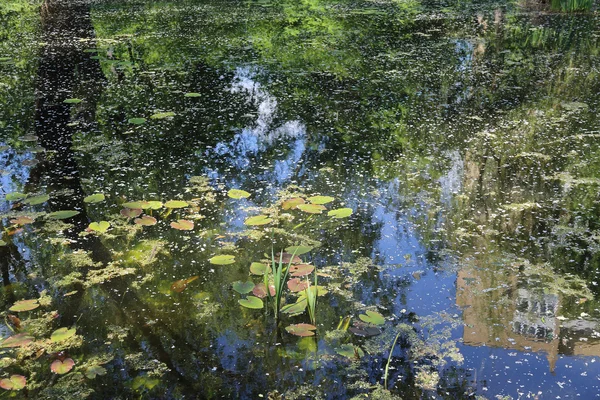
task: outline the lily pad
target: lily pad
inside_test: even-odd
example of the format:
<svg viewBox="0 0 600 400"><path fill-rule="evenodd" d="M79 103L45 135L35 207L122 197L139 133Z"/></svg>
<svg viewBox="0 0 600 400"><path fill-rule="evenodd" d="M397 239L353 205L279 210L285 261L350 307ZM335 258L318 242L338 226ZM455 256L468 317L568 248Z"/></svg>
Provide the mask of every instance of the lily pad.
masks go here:
<svg viewBox="0 0 600 400"><path fill-rule="evenodd" d="M166 208L175 209L188 207L189 205L186 201L176 200L169 200L171 201L167 201L164 205Z"/></svg>
<svg viewBox="0 0 600 400"><path fill-rule="evenodd" d="M54 343L60 342L68 339L74 336L76 332L76 328L70 328L65 327L55 330L51 335L51 341Z"/></svg>
<svg viewBox="0 0 600 400"><path fill-rule="evenodd" d="M322 205L316 204L301 204L297 206L297 208L304 212L312 214L320 214L327 208Z"/></svg>
<svg viewBox="0 0 600 400"><path fill-rule="evenodd" d="M244 224L250 226L259 226L268 224L272 222L273 220L267 216L265 215L260 215L258 216L250 217L244 221Z"/></svg>
<svg viewBox="0 0 600 400"><path fill-rule="evenodd" d="M75 98L64 99L63 103L70 104L78 104L82 102L82 99L76 98Z"/></svg>
<svg viewBox="0 0 600 400"><path fill-rule="evenodd" d="M55 373L60 375L65 374L72 370L72 369L75 364L75 363L72 358L67 358L63 360L62 361L58 359L52 362L51 367L51 371Z"/></svg>
<svg viewBox="0 0 600 400"><path fill-rule="evenodd" d="M299 292L305 290L308 286L308 282L302 280L298 278L292 278L294 279L290 279L287 283L288 288L293 292Z"/></svg>
<svg viewBox="0 0 600 400"><path fill-rule="evenodd" d="M300 314L304 312L308 304L306 298L301 298L303 299L299 299L296 303L288 304L281 308L281 312L290 315L295 315Z"/></svg>
<svg viewBox="0 0 600 400"><path fill-rule="evenodd" d="M370 311L366 311L366 315L364 314L359 315L359 317L362 321L376 325L383 325L385 322L385 318L380 314L376 312L372 311L368 310Z"/></svg>
<svg viewBox="0 0 600 400"><path fill-rule="evenodd" d="M49 218L61 220L71 218L81 213L79 211L71 210L62 210L60 211L56 211L49 214L48 215Z"/></svg>
<svg viewBox="0 0 600 400"><path fill-rule="evenodd" d="M142 208L146 209L157 210L163 207L163 203L160 201L147 201L145 202L144 203L144 207Z"/></svg>
<svg viewBox="0 0 600 400"><path fill-rule="evenodd" d="M241 306L252 309L262 309L264 305L263 301L259 298L254 296L248 296L247 298L238 300L238 302Z"/></svg>
<svg viewBox="0 0 600 400"><path fill-rule="evenodd" d="M309 252L313 250L313 247L307 246L297 245L299 246L291 246L286 248L285 251L288 253L297 255L301 255Z"/></svg>
<svg viewBox="0 0 600 400"><path fill-rule="evenodd" d="M240 281L237 281L232 284L233 290L241 294L245 294L249 293L254 290L255 285L252 281L248 281L244 282Z"/></svg>
<svg viewBox="0 0 600 400"><path fill-rule="evenodd" d="M14 192L6 194L5 199L8 201L18 201L26 198L27 196L28 195L18 192Z"/></svg>
<svg viewBox="0 0 600 400"><path fill-rule="evenodd" d="M250 267L250 272L255 275L263 275L269 271L270 271L270 267L268 265L256 262L253 262Z"/></svg>
<svg viewBox="0 0 600 400"><path fill-rule="evenodd" d="M7 338L0 345L1 348L23 347L27 345L33 341L33 337L28 335L27 333L20 333Z"/></svg>
<svg viewBox="0 0 600 400"><path fill-rule="evenodd" d="M26 379L24 376L20 375L13 375L9 377L11 378L5 378L0 380L0 386L2 389L9 390L19 390L23 389L26 385Z"/></svg>
<svg viewBox="0 0 600 400"><path fill-rule="evenodd" d="M180 219L176 221L178 222L171 222L170 225L173 228L179 230L193 230L194 228L194 222L188 220Z"/></svg>
<svg viewBox="0 0 600 400"><path fill-rule="evenodd" d="M110 225L110 223L106 221L102 221L98 222L93 222L89 224L88 229L92 231L101 232L99 233L104 233L109 229Z"/></svg>
<svg viewBox="0 0 600 400"><path fill-rule="evenodd" d="M86 369L85 376L89 379L95 379L96 376L102 376L106 374L107 372L105 368L99 365L93 365L95 366L91 366Z"/></svg>
<svg viewBox="0 0 600 400"><path fill-rule="evenodd" d="M127 202L122 205L123 207L133 209L147 209L149 206L149 202L145 201L133 201L131 202Z"/></svg>
<svg viewBox="0 0 600 400"><path fill-rule="evenodd" d="M182 279L174 282L171 286L170 289L175 292L180 293L184 291L187 288L188 284L198 279L200 277L198 276L193 276L186 279Z"/></svg>
<svg viewBox="0 0 600 400"><path fill-rule="evenodd" d="M310 336L314 336L316 332L313 332L317 329L314 325L302 323L300 324L294 324L289 326L285 328L288 333L298 336L305 337Z"/></svg>
<svg viewBox="0 0 600 400"><path fill-rule="evenodd" d="M289 271L291 276L296 277L300 277L308 275L313 272L315 268L313 265L305 264L300 264L296 265L292 265Z"/></svg>
<svg viewBox="0 0 600 400"><path fill-rule="evenodd" d="M105 195L101 193L98 193L91 195L84 198L83 201L87 203L97 203L101 202L105 200Z"/></svg>
<svg viewBox="0 0 600 400"><path fill-rule="evenodd" d="M129 208L125 208L120 211L120 214L128 218L135 218L142 214L142 209Z"/></svg>
<svg viewBox="0 0 600 400"><path fill-rule="evenodd" d="M381 330L379 328L375 327L363 326L365 327L350 327L348 330L354 334L358 336L365 337L375 336L381 334Z"/></svg>
<svg viewBox="0 0 600 400"><path fill-rule="evenodd" d="M253 295L260 298L263 298L267 296L267 290L265 285L262 281L254 287L252 291ZM269 285L269 289L270 293L271 296L275 296L275 289L273 285Z"/></svg>
<svg viewBox="0 0 600 400"><path fill-rule="evenodd" d="M327 215L331 217L339 219L348 217L353 214L353 210L350 208L340 208L333 210L329 211Z"/></svg>
<svg viewBox="0 0 600 400"><path fill-rule="evenodd" d="M231 255L218 255L209 259L210 264L221 265L226 265L233 264L235 261L235 256Z"/></svg>
<svg viewBox="0 0 600 400"><path fill-rule="evenodd" d="M151 226L156 224L157 222L156 218L146 215L142 216L142 217L134 219L134 223L138 225L147 226Z"/></svg>
<svg viewBox="0 0 600 400"><path fill-rule="evenodd" d="M12 219L10 221L11 224L20 225L25 225L30 224L34 222L34 219L26 216L20 216L20 217Z"/></svg>
<svg viewBox="0 0 600 400"><path fill-rule="evenodd" d="M353 359L357 359L362 357L364 356L364 352L359 347L351 345L352 344L343 344L336 348L335 349L336 353L345 357Z"/></svg>
<svg viewBox="0 0 600 400"><path fill-rule="evenodd" d="M136 125L140 125L146 122L146 119L144 118L138 117L140 118L132 118L128 119L128 123Z"/></svg>
<svg viewBox="0 0 600 400"><path fill-rule="evenodd" d="M330 196L314 196L307 199L313 204L322 205L322 204L326 204L331 202L336 199L335 198Z"/></svg>
<svg viewBox="0 0 600 400"><path fill-rule="evenodd" d="M3 240L0 239L0 247L7 246L7 243Z"/></svg>
<svg viewBox="0 0 600 400"><path fill-rule="evenodd" d="M44 203L50 199L50 195L38 195L40 196L35 196L28 198L23 201L24 204L33 205L38 205Z"/></svg>
<svg viewBox="0 0 600 400"><path fill-rule="evenodd" d="M30 311L35 309L39 307L38 299L30 299L28 300L21 300L14 303L9 309L10 311L17 312L21 312Z"/></svg>
<svg viewBox="0 0 600 400"><path fill-rule="evenodd" d="M189 92L191 93L187 93L183 96L186 97L199 97L203 96L199 93L193 92Z"/></svg>
<svg viewBox="0 0 600 400"><path fill-rule="evenodd" d="M227 194L229 198L236 199L246 198L250 197L251 194L248 192L243 190L235 189L230 189Z"/></svg>
<svg viewBox="0 0 600 400"><path fill-rule="evenodd" d="M281 252L275 254L275 259L277 263L281 258L281 262L287 264L289 263L298 264L302 263L302 259L296 255L293 255L289 253L285 252L281 253Z"/></svg>
<svg viewBox="0 0 600 400"><path fill-rule="evenodd" d="M283 210L288 210L292 209L297 208L297 206L301 204L305 204L305 200L302 198L297 197L299 198L286 199L288 200L283 201L281 206Z"/></svg>
<svg viewBox="0 0 600 400"><path fill-rule="evenodd" d="M163 119L173 117L176 115L174 112L158 112L160 113L156 113L150 116L151 119Z"/></svg>

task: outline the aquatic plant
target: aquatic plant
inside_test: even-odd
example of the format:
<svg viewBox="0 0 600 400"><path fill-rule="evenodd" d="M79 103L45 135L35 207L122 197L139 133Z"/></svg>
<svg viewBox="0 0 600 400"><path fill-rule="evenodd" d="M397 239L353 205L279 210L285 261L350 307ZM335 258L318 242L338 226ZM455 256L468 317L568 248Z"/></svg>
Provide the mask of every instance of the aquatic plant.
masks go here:
<svg viewBox="0 0 600 400"><path fill-rule="evenodd" d="M573 12L590 10L593 6L593 0L551 0L551 9L556 11L569 12Z"/></svg>

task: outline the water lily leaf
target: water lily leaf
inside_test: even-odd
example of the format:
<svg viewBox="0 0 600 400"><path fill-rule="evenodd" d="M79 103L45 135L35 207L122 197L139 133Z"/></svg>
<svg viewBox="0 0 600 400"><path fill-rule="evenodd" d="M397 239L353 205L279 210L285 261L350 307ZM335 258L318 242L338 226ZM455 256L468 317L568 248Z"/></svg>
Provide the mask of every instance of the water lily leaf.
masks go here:
<svg viewBox="0 0 600 400"><path fill-rule="evenodd" d="M203 96L199 93L193 92L189 92L191 93L187 93L183 96L186 97L199 97Z"/></svg>
<svg viewBox="0 0 600 400"><path fill-rule="evenodd" d="M312 214L320 214L327 208L322 205L316 204L301 204L297 206L297 208L304 212Z"/></svg>
<svg viewBox="0 0 600 400"><path fill-rule="evenodd" d="M309 252L313 250L313 247L307 246L297 245L299 246L291 246L286 248L285 251L288 253L297 255L301 255Z"/></svg>
<svg viewBox="0 0 600 400"><path fill-rule="evenodd" d="M322 205L322 204L326 204L331 202L336 198L329 196L314 196L307 199L313 204Z"/></svg>
<svg viewBox="0 0 600 400"><path fill-rule="evenodd" d="M49 200L51 196L47 195L38 195L40 196L35 196L28 198L23 201L24 204L33 205L38 205L43 203Z"/></svg>
<svg viewBox="0 0 600 400"><path fill-rule="evenodd" d="M208 260L211 264L220 265L226 265L233 264L235 261L235 256L231 255L217 255Z"/></svg>
<svg viewBox="0 0 600 400"><path fill-rule="evenodd" d="M71 218L81 213L79 211L69 210L62 210L60 211L56 211L49 214L48 215L49 218L61 220Z"/></svg>
<svg viewBox="0 0 600 400"><path fill-rule="evenodd" d="M65 327L55 330L51 335L51 341L54 343L60 342L68 339L74 336L76 332L76 328L70 328Z"/></svg>
<svg viewBox="0 0 600 400"><path fill-rule="evenodd" d="M95 379L96 376L102 376L106 374L107 372L105 368L99 365L93 365L95 366L91 366L86 369L85 376L89 379Z"/></svg>
<svg viewBox="0 0 600 400"><path fill-rule="evenodd" d="M8 201L18 201L26 198L27 196L28 195L18 192L14 192L6 194L5 199Z"/></svg>
<svg viewBox="0 0 600 400"><path fill-rule="evenodd" d="M294 324L289 326L285 328L288 333L298 336L305 337L310 336L314 336L316 332L313 332L317 329L314 325L302 323L300 324Z"/></svg>
<svg viewBox="0 0 600 400"><path fill-rule="evenodd" d="M290 279L287 283L288 288L293 292L299 292L305 290L308 286L308 282L301 280L298 278L292 278L294 279Z"/></svg>
<svg viewBox="0 0 600 400"><path fill-rule="evenodd" d="M251 292L255 288L255 284L251 281L241 282L243 281L237 281L232 284L233 288L235 291L241 294L246 294Z"/></svg>
<svg viewBox="0 0 600 400"><path fill-rule="evenodd" d="M108 229L110 227L110 223L106 221L102 221L98 222L93 222L89 224L88 229L92 231L100 232L101 233L105 233Z"/></svg>
<svg viewBox="0 0 600 400"><path fill-rule="evenodd" d="M381 330L379 328L375 327L370 327L367 326L363 327L350 327L348 330L354 334L358 336L365 337L375 336L381 334Z"/></svg>
<svg viewBox="0 0 600 400"><path fill-rule="evenodd" d="M354 346L350 344L343 344L336 348L335 349L336 353L345 357L353 359L357 359L363 357L364 353L360 347Z"/></svg>
<svg viewBox="0 0 600 400"><path fill-rule="evenodd" d="M376 325L383 325L385 322L385 318L380 314L376 312L372 311L368 310L370 311L366 311L366 315L364 314L359 315L359 317L362 321Z"/></svg>
<svg viewBox="0 0 600 400"><path fill-rule="evenodd" d="M147 201L145 202L144 203L144 207L142 208L146 209L157 210L163 207L163 203L160 201Z"/></svg>
<svg viewBox="0 0 600 400"><path fill-rule="evenodd" d="M20 216L20 217L12 219L10 221L11 224L20 225L25 225L30 224L34 222L34 219L26 216Z"/></svg>
<svg viewBox="0 0 600 400"><path fill-rule="evenodd" d="M263 298L267 296L267 290L265 284L261 282L254 287L252 291L253 295L260 298ZM271 296L275 296L275 289L273 285L269 285L269 289L270 293Z"/></svg>
<svg viewBox="0 0 600 400"><path fill-rule="evenodd" d="M4 241L0 239L0 247L7 246L7 243Z"/></svg>
<svg viewBox="0 0 600 400"><path fill-rule="evenodd" d="M281 258L281 262L287 264L291 261L293 265L294 264L299 264L303 262L301 258L296 255L293 256L292 254L285 252L281 253L281 252L275 254L275 259L278 263Z"/></svg>
<svg viewBox="0 0 600 400"><path fill-rule="evenodd" d="M140 125L146 122L146 119L144 118L138 117L140 118L132 118L128 119L129 124Z"/></svg>
<svg viewBox="0 0 600 400"><path fill-rule="evenodd" d="M71 358L67 358L63 360L62 361L58 359L52 362L51 367L51 371L55 373L60 375L68 373L72 369L75 364L75 363Z"/></svg>
<svg viewBox="0 0 600 400"><path fill-rule="evenodd" d="M331 217L339 219L348 217L353 214L353 210L350 208L339 208L341 209L337 209L329 211L327 215Z"/></svg>
<svg viewBox="0 0 600 400"><path fill-rule="evenodd" d="M568 110L568 111L572 111L582 109L588 109L589 106L585 103L579 102L567 102L565 101L560 104L562 108Z"/></svg>
<svg viewBox="0 0 600 400"><path fill-rule="evenodd" d="M304 312L307 306L307 302L306 298L301 298L303 299L300 299L295 303L288 304L281 308L281 312L290 315L295 315L300 314Z"/></svg>
<svg viewBox="0 0 600 400"><path fill-rule="evenodd" d="M200 277L198 276L193 276L186 279L182 279L174 282L173 283L170 288L173 291L180 293L184 291L187 288L188 284L198 279Z"/></svg>
<svg viewBox="0 0 600 400"><path fill-rule="evenodd" d="M151 226L156 224L157 222L156 218L146 215L142 216L142 217L134 219L134 223L138 225L147 226Z"/></svg>
<svg viewBox="0 0 600 400"><path fill-rule="evenodd" d="M255 275L263 275L269 271L270 271L270 267L268 265L256 262L253 262L250 267L250 272Z"/></svg>
<svg viewBox="0 0 600 400"><path fill-rule="evenodd" d="M149 202L145 201L133 201L131 202L127 202L122 205L123 207L133 209L147 209L149 206Z"/></svg>
<svg viewBox="0 0 600 400"><path fill-rule="evenodd" d="M229 198L236 199L246 198L250 197L251 194L248 192L243 190L235 189L230 189L227 194Z"/></svg>
<svg viewBox="0 0 600 400"><path fill-rule="evenodd" d="M163 119L173 117L176 115L174 112L158 112L160 113L156 113L150 116L151 119Z"/></svg>
<svg viewBox="0 0 600 400"><path fill-rule="evenodd" d="M105 200L105 195L101 193L98 193L91 195L84 198L83 201L87 203L97 203L101 202Z"/></svg>
<svg viewBox="0 0 600 400"><path fill-rule="evenodd" d="M194 222L188 220L180 219L176 221L178 222L171 222L170 225L172 228L180 230L193 230L194 228Z"/></svg>
<svg viewBox="0 0 600 400"><path fill-rule="evenodd" d="M293 265L291 266L289 271L292 277L300 277L308 275L313 272L315 268L313 265L305 264L299 264L297 265Z"/></svg>
<svg viewBox="0 0 600 400"><path fill-rule="evenodd" d="M9 347L11 348L16 347L23 347L27 345L33 341L33 337L28 335L27 333L21 333L12 336L4 340L0 346L0 347L4 348Z"/></svg>
<svg viewBox="0 0 600 400"><path fill-rule="evenodd" d="M297 197L299 198L286 199L288 200L283 201L281 206L283 210L288 210L292 209L297 208L297 206L301 204L305 204L305 200L302 198Z"/></svg>
<svg viewBox="0 0 600 400"><path fill-rule="evenodd" d="M166 208L175 209L188 207L189 205L186 201L176 200L169 200L171 201L167 201L164 205Z"/></svg>
<svg viewBox="0 0 600 400"><path fill-rule="evenodd" d="M19 228L11 226L12 227L7 228L8 232L7 231L8 236L11 236L16 235L22 232L23 230L23 228Z"/></svg>
<svg viewBox="0 0 600 400"><path fill-rule="evenodd" d="M254 296L248 296L247 298L238 300L238 302L241 306L252 309L262 309L264 305L263 301L259 298Z"/></svg>
<svg viewBox="0 0 600 400"><path fill-rule="evenodd" d="M21 300L14 303L9 309L10 311L17 312L23 312L33 310L39 307L38 299L31 299L27 300Z"/></svg>
<svg viewBox="0 0 600 400"><path fill-rule="evenodd" d="M250 217L244 221L244 224L250 226L256 226L265 225L270 223L274 220L265 215L260 215L258 216Z"/></svg>
<svg viewBox="0 0 600 400"><path fill-rule="evenodd" d="M76 98L75 98L64 99L63 103L70 104L78 104L82 102L82 99Z"/></svg>
<svg viewBox="0 0 600 400"><path fill-rule="evenodd" d="M129 208L125 208L120 211L120 214L128 218L135 218L142 214L142 209Z"/></svg>
<svg viewBox="0 0 600 400"><path fill-rule="evenodd" d="M9 390L19 390L23 389L26 385L26 379L24 376L20 375L13 375L9 377L11 378L5 378L0 380L0 386L2 389Z"/></svg>

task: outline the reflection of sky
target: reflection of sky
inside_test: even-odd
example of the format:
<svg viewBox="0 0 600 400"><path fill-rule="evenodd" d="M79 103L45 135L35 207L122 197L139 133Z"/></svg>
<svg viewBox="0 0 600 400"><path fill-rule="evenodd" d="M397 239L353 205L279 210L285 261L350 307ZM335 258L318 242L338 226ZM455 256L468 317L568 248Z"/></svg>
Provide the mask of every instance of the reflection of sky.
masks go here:
<svg viewBox="0 0 600 400"><path fill-rule="evenodd" d="M11 149L0 152L0 172L0 180L1 188L0 196L3 198L8 193L22 190L23 187L29 178L29 167L21 165L23 161L33 158L31 152L26 152L20 154ZM9 203L5 201L0 201L0 212L7 212L10 208ZM4 145L4 143L0 143L0 147Z"/></svg>

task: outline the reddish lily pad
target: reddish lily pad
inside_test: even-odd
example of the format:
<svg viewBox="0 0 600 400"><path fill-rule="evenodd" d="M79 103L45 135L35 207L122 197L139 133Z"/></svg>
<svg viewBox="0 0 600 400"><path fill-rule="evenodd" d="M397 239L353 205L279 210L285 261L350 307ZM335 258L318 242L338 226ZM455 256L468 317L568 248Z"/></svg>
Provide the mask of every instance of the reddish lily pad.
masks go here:
<svg viewBox="0 0 600 400"><path fill-rule="evenodd" d="M298 205L305 204L305 200L303 198L297 197L298 198L294 198L283 201L281 207L285 210L295 209Z"/></svg>
<svg viewBox="0 0 600 400"><path fill-rule="evenodd" d="M33 337L25 333L21 333L12 336L4 340L0 346L0 347L4 348L8 347L12 348L13 347L23 347L27 345L33 341Z"/></svg>
<svg viewBox="0 0 600 400"><path fill-rule="evenodd" d="M267 296L267 292L265 284L261 282L254 287L252 291L253 295L260 298L263 298ZM269 289L270 293L271 296L275 296L275 289L273 285L269 285Z"/></svg>
<svg viewBox="0 0 600 400"><path fill-rule="evenodd" d="M180 293L184 291L187 288L188 284L198 279L200 277L198 276L193 276L186 279L179 280L174 282L171 286L171 290Z"/></svg>
<svg viewBox="0 0 600 400"><path fill-rule="evenodd" d="M289 271L292 277L300 277L308 275L313 272L315 268L313 265L305 264L299 264L297 265L293 265L291 266Z"/></svg>
<svg viewBox="0 0 600 400"><path fill-rule="evenodd" d="M26 385L26 379L24 376L20 375L13 375L9 377L11 378L5 378L0 380L0 386L2 389L9 390L19 390L23 389Z"/></svg>
<svg viewBox="0 0 600 400"><path fill-rule="evenodd" d="M52 362L51 367L51 371L55 373L60 375L65 374L72 370L73 366L74 368L75 363L72 358L67 358L63 360L58 359Z"/></svg>
<svg viewBox="0 0 600 400"><path fill-rule="evenodd" d="M170 225L173 228L179 230L193 230L194 228L194 222L188 220L180 219L176 222L171 222Z"/></svg>
<svg viewBox="0 0 600 400"><path fill-rule="evenodd" d="M287 285L291 292L299 292L305 290L308 286L308 282L304 281L299 278L293 278L287 282Z"/></svg>
<svg viewBox="0 0 600 400"><path fill-rule="evenodd" d="M280 252L275 255L275 258L276 262L279 262L280 258L282 263L287 263L285 264L292 262L292 264L298 264L302 263L302 259L296 255L294 257L293 255L289 253L283 252L283 256Z"/></svg>
<svg viewBox="0 0 600 400"><path fill-rule="evenodd" d="M34 310L40 306L37 299L31 299L27 300L21 300L14 303L9 309L10 311L17 312L22 312Z"/></svg>
<svg viewBox="0 0 600 400"><path fill-rule="evenodd" d="M142 214L142 209L130 208L125 208L120 211L120 214L128 218L135 218Z"/></svg>
<svg viewBox="0 0 600 400"><path fill-rule="evenodd" d="M288 333L298 336L305 337L310 336L314 336L316 332L313 332L317 329L314 325L302 323L300 324L294 324L289 326L285 328Z"/></svg>
<svg viewBox="0 0 600 400"><path fill-rule="evenodd" d="M325 206L317 204L302 204L297 206L297 208L304 212L312 214L321 214L326 208Z"/></svg>
<svg viewBox="0 0 600 400"><path fill-rule="evenodd" d="M135 224L145 226L151 226L156 224L157 222L156 218L146 215L143 216L135 219L134 222Z"/></svg>

